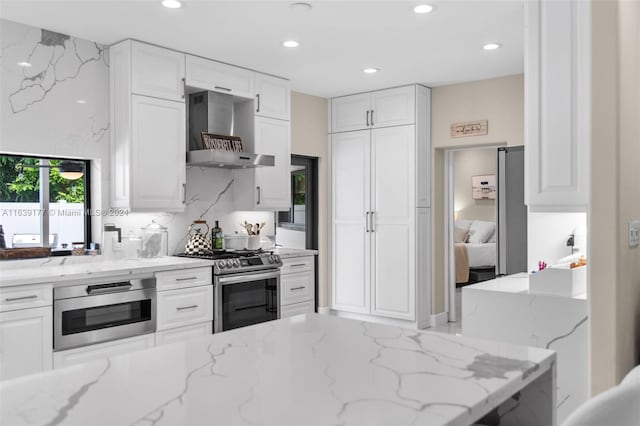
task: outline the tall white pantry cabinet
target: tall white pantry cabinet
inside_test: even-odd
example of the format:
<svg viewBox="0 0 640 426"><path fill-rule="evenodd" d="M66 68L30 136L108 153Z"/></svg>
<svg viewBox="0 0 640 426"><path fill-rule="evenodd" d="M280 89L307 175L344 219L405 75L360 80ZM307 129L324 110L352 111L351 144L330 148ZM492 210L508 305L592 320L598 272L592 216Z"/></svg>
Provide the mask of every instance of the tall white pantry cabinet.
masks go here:
<svg viewBox="0 0 640 426"><path fill-rule="evenodd" d="M340 315L351 316L365 315L414 323L419 328L426 328L430 322L430 253L429 249L430 211L429 173L430 155L430 89L419 84L366 93L333 98L330 105L331 210L331 309Z"/></svg>

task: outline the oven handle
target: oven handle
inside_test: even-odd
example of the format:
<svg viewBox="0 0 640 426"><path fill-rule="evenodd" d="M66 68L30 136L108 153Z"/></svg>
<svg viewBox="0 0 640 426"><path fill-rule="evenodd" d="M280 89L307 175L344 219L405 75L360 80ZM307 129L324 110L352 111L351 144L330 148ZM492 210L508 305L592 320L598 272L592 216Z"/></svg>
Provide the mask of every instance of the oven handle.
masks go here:
<svg viewBox="0 0 640 426"><path fill-rule="evenodd" d="M130 283L121 283L114 287L100 288L99 285L95 286L91 285L87 286L86 291L88 295L93 295L111 293L115 293L129 291L133 285L129 282Z"/></svg>
<svg viewBox="0 0 640 426"><path fill-rule="evenodd" d="M255 281L265 279L278 278L280 275L279 269L278 271L258 273L245 274L241 274L230 276L223 276L218 278L218 283L221 285L240 283Z"/></svg>

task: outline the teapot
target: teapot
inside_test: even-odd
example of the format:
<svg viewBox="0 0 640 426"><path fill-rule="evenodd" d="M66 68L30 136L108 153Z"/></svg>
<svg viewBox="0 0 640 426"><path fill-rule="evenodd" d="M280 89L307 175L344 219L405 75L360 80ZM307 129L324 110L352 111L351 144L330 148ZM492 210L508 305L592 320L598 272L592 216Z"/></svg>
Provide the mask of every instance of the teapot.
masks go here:
<svg viewBox="0 0 640 426"><path fill-rule="evenodd" d="M211 241L207 238L209 233L209 227L206 222L206 220L196 220L189 226L188 230L189 238L185 246L185 253L191 255L201 255L211 251ZM201 233L201 227L198 225L202 225L206 226L206 231Z"/></svg>

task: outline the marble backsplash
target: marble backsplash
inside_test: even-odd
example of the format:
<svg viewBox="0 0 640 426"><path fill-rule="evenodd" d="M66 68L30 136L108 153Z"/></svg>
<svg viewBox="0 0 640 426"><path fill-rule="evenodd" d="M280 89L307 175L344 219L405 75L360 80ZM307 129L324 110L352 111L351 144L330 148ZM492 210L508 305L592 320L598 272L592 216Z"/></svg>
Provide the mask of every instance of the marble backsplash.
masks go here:
<svg viewBox="0 0 640 426"><path fill-rule="evenodd" d="M0 60L0 116L2 120L0 135L0 152L7 153L92 159L92 209L105 209L109 204L110 179L109 174L109 72L108 47L94 42L6 20L0 20L2 54ZM228 169L190 168L187 172L187 205L184 213L130 213L124 216L93 217L92 222L93 241L100 242L102 223L113 223L122 228L125 235L132 231L139 234L141 228L155 220L169 229L169 254L183 251L189 224L196 219L205 219L210 226L218 219L225 233L240 232L240 221L267 222L263 235L274 235L274 212L236 212L233 206L233 175Z"/></svg>

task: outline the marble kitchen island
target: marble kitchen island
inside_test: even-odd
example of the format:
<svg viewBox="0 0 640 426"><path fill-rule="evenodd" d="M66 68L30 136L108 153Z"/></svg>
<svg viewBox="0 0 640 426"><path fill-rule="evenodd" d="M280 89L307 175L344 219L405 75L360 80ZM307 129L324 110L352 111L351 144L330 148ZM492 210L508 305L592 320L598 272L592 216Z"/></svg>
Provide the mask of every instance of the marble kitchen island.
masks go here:
<svg viewBox="0 0 640 426"><path fill-rule="evenodd" d="M463 287L462 292L462 336L487 339L554 350L557 352L557 405L558 423L563 422L569 414L588 399L588 306L586 292L573 297L529 292L529 274L521 273Z"/></svg>
<svg viewBox="0 0 640 426"><path fill-rule="evenodd" d="M503 403L501 424L538 425L554 424L555 353L551 351L356 321L326 315L308 314L220 333L204 338L151 349L3 382L0 388L0 423L4 425L246 425L361 425L366 424L411 425L472 424ZM509 398L517 392L519 401Z"/></svg>

